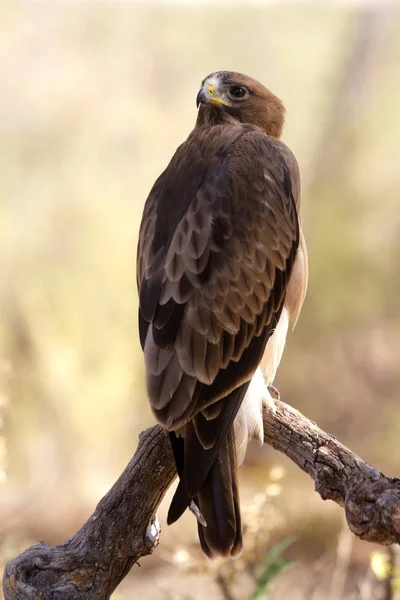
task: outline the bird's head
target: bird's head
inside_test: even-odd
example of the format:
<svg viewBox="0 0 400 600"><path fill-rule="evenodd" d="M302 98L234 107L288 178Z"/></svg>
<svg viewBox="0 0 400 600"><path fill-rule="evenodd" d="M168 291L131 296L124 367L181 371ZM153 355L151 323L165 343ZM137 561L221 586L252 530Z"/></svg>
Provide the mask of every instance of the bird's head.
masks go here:
<svg viewBox="0 0 400 600"><path fill-rule="evenodd" d="M208 76L202 81L202 86L197 96L196 103L199 108L196 126L207 126L226 123L243 123L255 125L262 129L269 135L277 138L281 136L284 120L285 109L282 101L273 94L261 84L248 76L239 73L224 71L219 71Z"/></svg>

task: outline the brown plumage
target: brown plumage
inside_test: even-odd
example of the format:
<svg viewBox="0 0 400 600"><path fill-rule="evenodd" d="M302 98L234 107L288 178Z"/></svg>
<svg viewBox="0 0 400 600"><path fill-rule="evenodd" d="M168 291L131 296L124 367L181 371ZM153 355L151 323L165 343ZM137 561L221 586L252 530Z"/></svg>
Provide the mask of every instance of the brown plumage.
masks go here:
<svg viewBox="0 0 400 600"><path fill-rule="evenodd" d="M203 550L208 554L237 555L242 544L236 465L242 461L249 437L262 438L262 404L272 402L259 368L260 364L267 385L272 384L283 350L289 321L295 323L303 303L307 281L307 256L298 216L300 198L298 166L290 150L279 140L284 122L284 108L280 100L255 80L237 73L220 72L207 76L198 95L199 112L195 128L176 152L167 168L155 183L145 205L138 244L137 275L140 302L139 315L140 340L144 351L149 399L157 420L170 434L180 481L169 511L168 522L175 522L192 502L200 509L199 536Z"/></svg>

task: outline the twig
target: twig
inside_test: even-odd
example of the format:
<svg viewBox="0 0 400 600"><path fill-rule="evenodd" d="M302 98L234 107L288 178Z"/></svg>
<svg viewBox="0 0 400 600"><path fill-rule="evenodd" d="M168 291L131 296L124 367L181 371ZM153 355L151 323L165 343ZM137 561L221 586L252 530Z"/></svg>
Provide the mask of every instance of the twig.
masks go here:
<svg viewBox="0 0 400 600"><path fill-rule="evenodd" d="M329 598L329 600L341 600L344 596L344 590L350 566L353 547L354 538L351 534L345 523L344 522L338 537L335 568L333 572Z"/></svg>

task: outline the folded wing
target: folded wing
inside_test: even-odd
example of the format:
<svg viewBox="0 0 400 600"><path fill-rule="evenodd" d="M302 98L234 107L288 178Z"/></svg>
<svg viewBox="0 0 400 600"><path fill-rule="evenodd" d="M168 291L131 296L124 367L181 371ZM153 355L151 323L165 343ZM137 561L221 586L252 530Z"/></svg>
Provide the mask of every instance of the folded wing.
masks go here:
<svg viewBox="0 0 400 600"><path fill-rule="evenodd" d="M231 427L247 386L261 359L267 342L279 319L299 242L299 224L291 183L299 177L294 159L288 165L278 143L254 127L240 126L195 130L186 143L180 147L168 168L156 183L147 201L141 227L138 251L139 325L146 366L148 392L152 408L159 422L170 431L184 430L185 439L180 488L181 503L170 520L177 518L187 505L184 496L195 497L205 480Z"/></svg>

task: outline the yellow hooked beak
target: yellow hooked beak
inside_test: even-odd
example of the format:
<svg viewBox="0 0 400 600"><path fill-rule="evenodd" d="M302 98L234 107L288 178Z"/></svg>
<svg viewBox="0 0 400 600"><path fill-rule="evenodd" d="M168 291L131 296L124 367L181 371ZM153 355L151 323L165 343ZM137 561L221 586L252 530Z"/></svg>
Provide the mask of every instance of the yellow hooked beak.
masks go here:
<svg viewBox="0 0 400 600"><path fill-rule="evenodd" d="M214 84L205 84L200 90L197 96L196 101L197 108L201 102L205 103L217 105L222 105L229 106L229 103L220 97L216 95L215 88Z"/></svg>

